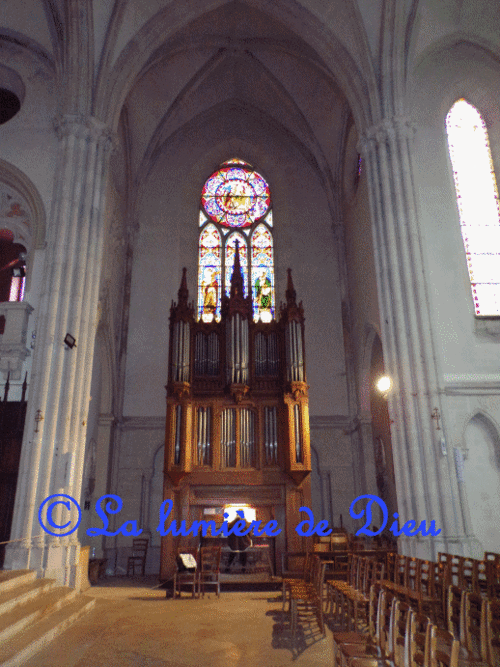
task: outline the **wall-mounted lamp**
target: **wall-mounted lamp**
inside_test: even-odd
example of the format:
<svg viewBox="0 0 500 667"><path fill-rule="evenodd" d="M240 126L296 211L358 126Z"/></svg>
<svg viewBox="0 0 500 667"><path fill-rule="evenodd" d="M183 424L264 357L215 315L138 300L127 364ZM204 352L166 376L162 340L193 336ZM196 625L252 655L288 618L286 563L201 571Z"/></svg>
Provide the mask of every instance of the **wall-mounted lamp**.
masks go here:
<svg viewBox="0 0 500 667"><path fill-rule="evenodd" d="M381 376L376 382L375 386L378 392L385 398L386 398L391 390L393 385L392 380L388 375Z"/></svg>
<svg viewBox="0 0 500 667"><path fill-rule="evenodd" d="M69 349L71 349L76 346L76 340L71 334L67 333L64 339L64 342Z"/></svg>

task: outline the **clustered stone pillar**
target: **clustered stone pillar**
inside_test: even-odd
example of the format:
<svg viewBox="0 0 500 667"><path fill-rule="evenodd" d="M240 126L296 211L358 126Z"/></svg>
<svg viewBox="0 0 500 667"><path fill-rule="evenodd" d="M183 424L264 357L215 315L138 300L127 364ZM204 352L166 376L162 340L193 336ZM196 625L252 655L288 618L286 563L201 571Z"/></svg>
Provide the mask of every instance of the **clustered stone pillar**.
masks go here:
<svg viewBox="0 0 500 667"><path fill-rule="evenodd" d="M447 435L443 418L428 302L419 227L416 210L411 160L414 131L407 120L397 117L384 121L367 131L361 138L360 146L366 164L372 220L385 367L392 377L394 385L388 400L392 425L391 430L399 512L399 526L412 519L419 525L425 518L427 527L433 518L441 533L436 537L399 537L403 554L434 558L439 551L467 550L468 540L456 477L451 443L440 440ZM431 418L433 413L440 418L440 431L436 419ZM387 530L395 519L389 515Z"/></svg>
<svg viewBox="0 0 500 667"><path fill-rule="evenodd" d="M80 501L94 344L98 314L98 299L104 239L104 209L108 166L113 142L111 133L93 118L67 115L56 120L56 131L59 141L59 152L47 245L36 345L11 535L11 540L18 540L7 548L5 567L12 569L32 567L42 576L50 576L67 585L74 584L80 546L75 532L66 537L56 537L43 532L38 521L38 508L45 498L55 493L64 493ZM60 525L71 519L71 527L78 520L76 508L70 511L59 505L52 515ZM76 346L70 349L63 342L68 332L76 339Z"/></svg>

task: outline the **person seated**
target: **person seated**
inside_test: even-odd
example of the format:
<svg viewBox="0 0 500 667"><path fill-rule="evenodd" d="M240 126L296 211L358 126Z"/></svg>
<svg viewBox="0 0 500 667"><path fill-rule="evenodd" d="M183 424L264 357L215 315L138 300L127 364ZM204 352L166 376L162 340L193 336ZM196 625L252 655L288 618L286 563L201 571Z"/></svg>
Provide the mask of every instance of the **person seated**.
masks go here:
<svg viewBox="0 0 500 667"><path fill-rule="evenodd" d="M246 549L252 546L252 540L249 534L241 536L236 535L231 532L227 539L231 552L230 552L226 569L226 573L230 572L231 565L239 552L239 561L242 568L242 573L246 573L247 556ZM238 516L228 524L228 531L231 531L237 521L245 521L245 528L241 528L241 532L245 532L251 525L246 521L244 514L240 511Z"/></svg>

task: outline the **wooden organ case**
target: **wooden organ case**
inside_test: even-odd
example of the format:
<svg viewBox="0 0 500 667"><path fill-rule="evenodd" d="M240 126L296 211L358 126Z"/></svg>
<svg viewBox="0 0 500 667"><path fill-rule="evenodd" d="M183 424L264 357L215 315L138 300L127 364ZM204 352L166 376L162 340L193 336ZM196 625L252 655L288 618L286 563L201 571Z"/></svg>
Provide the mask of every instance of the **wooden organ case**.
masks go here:
<svg viewBox="0 0 500 667"><path fill-rule="evenodd" d="M309 422L304 345L304 316L302 303L298 304L289 268L285 305L281 304L279 318L266 323L253 321L251 296L245 298L238 251L236 257L229 297L222 296L221 320L208 323L195 320L193 304L188 303L186 272L184 268L177 303L171 306L164 481L164 499L173 500L173 509L168 519L185 520L188 527L193 521L210 520L217 516L222 521L222 507L232 504L244 504L255 508L257 520L268 521L274 519L281 531L274 541L275 572L280 573L282 552L305 550L307 538L299 536L294 528L306 517L298 512L301 506L311 507L311 464ZM180 548L198 546L201 536L175 537L170 534L162 538L160 578L167 579L175 569L175 555Z"/></svg>

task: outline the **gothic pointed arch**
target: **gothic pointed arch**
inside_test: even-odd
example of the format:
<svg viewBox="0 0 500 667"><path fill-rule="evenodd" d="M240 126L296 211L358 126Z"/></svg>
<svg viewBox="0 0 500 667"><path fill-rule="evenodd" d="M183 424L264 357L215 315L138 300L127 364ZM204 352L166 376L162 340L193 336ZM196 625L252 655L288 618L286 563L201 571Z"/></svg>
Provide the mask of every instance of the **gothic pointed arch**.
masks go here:
<svg viewBox="0 0 500 667"><path fill-rule="evenodd" d="M207 180L202 190L199 220L200 230L199 245L198 292L198 319L208 322L220 320L222 294L229 296L236 252L238 253L243 283L244 298L251 295L254 321L270 322L274 317L275 309L274 286L274 272L271 199L269 186L265 179L246 162L238 158L232 158L221 165Z"/></svg>

